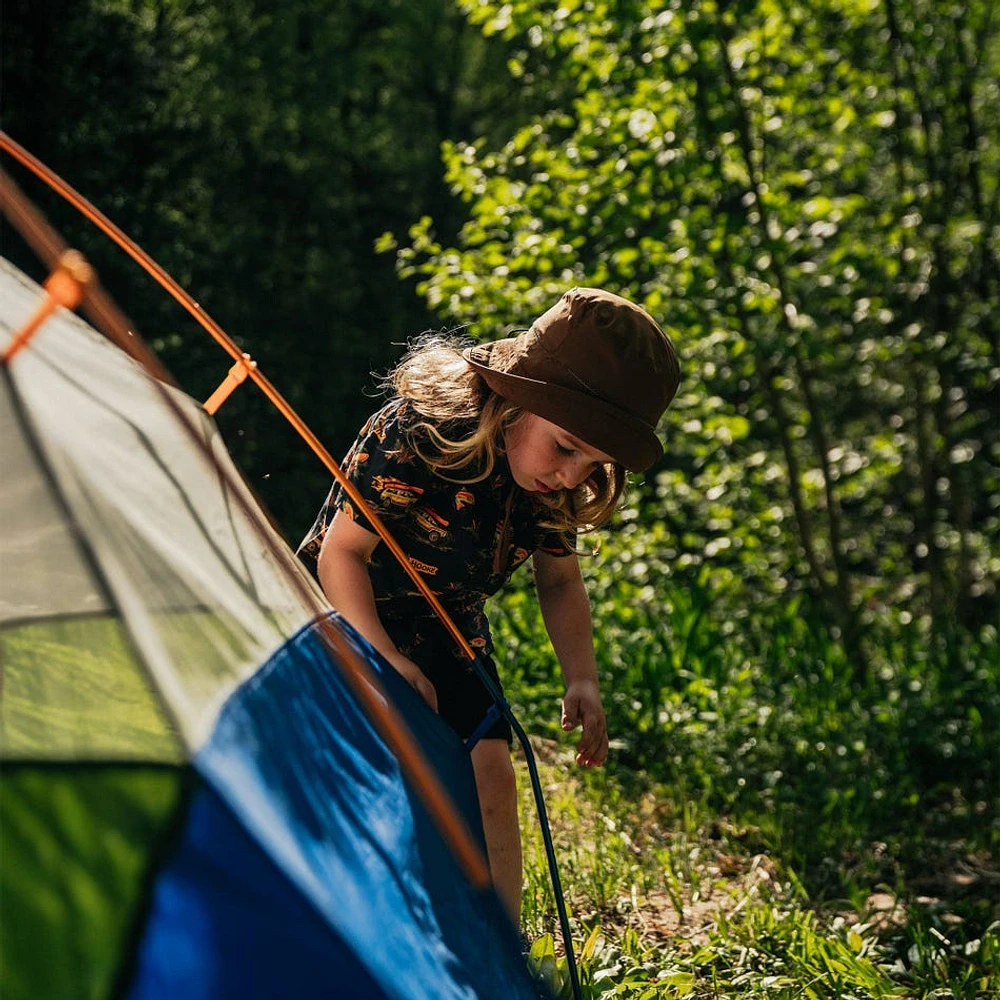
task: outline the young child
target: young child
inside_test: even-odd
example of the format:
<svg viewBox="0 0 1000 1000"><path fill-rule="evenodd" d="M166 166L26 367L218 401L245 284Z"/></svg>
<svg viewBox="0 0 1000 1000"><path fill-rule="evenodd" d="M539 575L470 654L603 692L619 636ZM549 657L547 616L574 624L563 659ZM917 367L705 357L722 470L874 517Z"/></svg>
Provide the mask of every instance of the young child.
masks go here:
<svg viewBox="0 0 1000 1000"><path fill-rule="evenodd" d="M608 735L599 687L589 603L575 552L575 533L607 523L620 499L628 471L644 471L663 453L654 429L679 386L679 365L672 344L652 318L634 303L600 289L574 288L519 336L476 346L451 338L430 338L417 343L387 379L394 398L369 419L343 463L348 477L383 521L497 680L485 603L530 555L541 613L565 678L562 728L582 727L576 761L586 766L601 766L608 753ZM315 571L329 600L464 739L473 733L492 703L484 686L408 576L379 540L366 516L335 485L298 553ZM509 724L501 719L471 750L493 881L515 922L519 921L522 886L521 853Z"/></svg>

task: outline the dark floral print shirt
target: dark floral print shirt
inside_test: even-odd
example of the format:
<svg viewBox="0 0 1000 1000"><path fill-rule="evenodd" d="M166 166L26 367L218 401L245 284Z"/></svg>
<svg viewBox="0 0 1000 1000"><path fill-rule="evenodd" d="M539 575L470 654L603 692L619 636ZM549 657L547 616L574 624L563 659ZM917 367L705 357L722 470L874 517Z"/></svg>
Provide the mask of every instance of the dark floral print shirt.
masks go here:
<svg viewBox="0 0 1000 1000"><path fill-rule="evenodd" d="M537 498L516 486L504 457L499 457L493 472L486 480L470 484L454 483L442 478L415 453L406 427L415 415L406 401L394 400L373 415L367 422L343 462L344 471L370 508L379 516L473 647L490 654L493 648L484 604L510 577L514 570L539 549L559 557L571 554L571 539L539 524L546 510ZM443 629L431 608L385 545L378 545L374 551L369 569L381 621L404 654L428 632L438 635ZM365 510L358 510L336 483L297 553L314 574L323 537L337 510L341 509L361 526L374 532ZM448 428L449 436L463 437L463 428Z"/></svg>

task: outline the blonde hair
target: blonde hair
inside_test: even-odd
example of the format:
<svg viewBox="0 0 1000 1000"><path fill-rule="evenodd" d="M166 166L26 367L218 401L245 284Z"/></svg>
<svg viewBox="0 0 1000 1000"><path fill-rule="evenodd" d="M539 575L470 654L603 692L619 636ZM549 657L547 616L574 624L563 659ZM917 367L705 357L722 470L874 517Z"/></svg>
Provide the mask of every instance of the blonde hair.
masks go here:
<svg viewBox="0 0 1000 1000"><path fill-rule="evenodd" d="M472 484L488 478L495 468L498 456L504 453L505 432L526 412L492 391L460 353L473 342L467 338L442 334L426 334L412 341L400 363L381 380L382 389L408 404L415 416L405 424L411 449L443 478L456 483ZM598 466L592 474L573 490L561 490L538 497L548 510L543 526L567 533L586 531L607 524L617 507L626 486L626 470L617 462Z"/></svg>

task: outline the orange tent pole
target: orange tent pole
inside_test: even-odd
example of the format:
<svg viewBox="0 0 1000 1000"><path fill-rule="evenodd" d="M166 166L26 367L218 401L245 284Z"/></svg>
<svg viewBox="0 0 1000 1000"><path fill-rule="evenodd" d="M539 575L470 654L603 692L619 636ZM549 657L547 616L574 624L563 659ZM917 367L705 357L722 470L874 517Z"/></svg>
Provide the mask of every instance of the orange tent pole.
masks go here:
<svg viewBox="0 0 1000 1000"><path fill-rule="evenodd" d="M5 171L0 170L0 208L46 267L51 271L58 270L70 249L23 194ZM116 331L119 339L119 346L132 356L137 357L131 338L135 329L101 287L95 273L91 268L89 280L83 284L82 309L97 329ZM154 357L146 365L157 378L173 384L169 375Z"/></svg>
<svg viewBox="0 0 1000 1000"><path fill-rule="evenodd" d="M325 619L318 622L324 642L335 654L349 683L396 757L474 888L483 889L492 884L487 861L396 709L380 697L378 681L370 668ZM212 463L251 522L263 527L237 484L205 445L204 440L163 385L170 381L153 353L131 329L112 321L104 331L115 344L137 359L155 376L153 382L164 401ZM0 170L0 206L15 223L26 219L31 244L43 259L51 259L53 249L63 246L57 235L8 178ZM244 362L243 356L221 328L205 317L212 327L205 326L260 386L284 415L293 415L293 425L306 431L313 451L325 458L324 464L347 482L342 471L283 398L257 370ZM22 161L61 194L72 193L71 204L79 201L89 206L88 217L105 218L54 174L0 131L0 146ZM107 219L101 228L121 245L129 244L135 249L134 257L149 271L146 261L165 277L168 290L183 303L199 308L171 277ZM294 573L288 581L298 590L307 608L315 603L312 590ZM284 562L284 550L273 549L280 565ZM383 527L395 551L403 552ZM111 309L110 298L100 293Z"/></svg>
<svg viewBox="0 0 1000 1000"><path fill-rule="evenodd" d="M191 314L238 364L242 361L243 354L229 336L173 278L141 248L85 198L1 130L0 148L7 152L47 183L110 237L150 274ZM368 512L372 525L434 611L465 656L472 662L477 655L421 575L411 563L403 550L366 503L326 449L286 400L258 369L248 370L248 375L299 434L355 504Z"/></svg>

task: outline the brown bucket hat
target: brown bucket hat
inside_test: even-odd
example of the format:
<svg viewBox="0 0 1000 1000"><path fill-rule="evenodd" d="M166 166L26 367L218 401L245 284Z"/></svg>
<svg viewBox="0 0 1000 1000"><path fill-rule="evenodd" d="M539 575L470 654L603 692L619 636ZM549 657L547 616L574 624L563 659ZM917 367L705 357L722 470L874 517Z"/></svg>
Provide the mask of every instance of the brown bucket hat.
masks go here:
<svg viewBox="0 0 1000 1000"><path fill-rule="evenodd" d="M568 291L521 335L465 349L463 355L496 393L513 403L560 426L589 445L613 457L629 471L644 471L664 453L656 434L656 425L677 391L680 377L678 357L670 340L647 312L628 300L604 290L579 287Z"/></svg>

